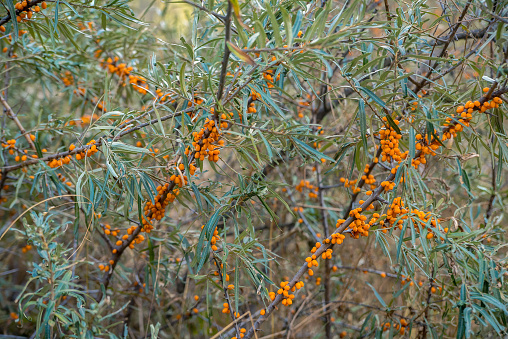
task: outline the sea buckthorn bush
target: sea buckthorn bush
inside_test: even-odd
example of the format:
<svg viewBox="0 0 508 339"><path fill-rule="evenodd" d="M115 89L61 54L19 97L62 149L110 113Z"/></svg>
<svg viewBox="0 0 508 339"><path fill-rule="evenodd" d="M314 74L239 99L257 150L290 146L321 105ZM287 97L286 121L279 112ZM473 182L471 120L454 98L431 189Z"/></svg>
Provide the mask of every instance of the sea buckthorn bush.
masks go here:
<svg viewBox="0 0 508 339"><path fill-rule="evenodd" d="M76 1L5 0L0 11L1 84L0 167L0 334L10 338L423 338L508 337L508 269L506 211L508 144L505 118L508 95L508 1L396 1L392 0L250 1Z"/></svg>

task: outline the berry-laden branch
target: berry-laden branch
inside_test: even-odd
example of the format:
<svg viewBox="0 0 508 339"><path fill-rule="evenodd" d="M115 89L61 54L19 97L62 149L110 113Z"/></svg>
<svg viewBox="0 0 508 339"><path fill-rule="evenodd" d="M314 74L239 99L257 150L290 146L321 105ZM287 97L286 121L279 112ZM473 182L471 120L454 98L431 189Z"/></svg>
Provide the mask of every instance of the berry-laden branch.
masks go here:
<svg viewBox="0 0 508 339"><path fill-rule="evenodd" d="M237 315L233 312L230 311L233 310L233 306L231 300L229 296L228 289L227 287L223 287L224 294L225 300L226 298L226 303L223 304L225 310L226 308L227 310L226 312L230 314L234 324L237 335L237 337L240 337L240 329L238 323L239 322L235 322L235 319ZM214 255L213 259L216 266L219 277L221 284L224 280L223 279L223 274L221 268L223 267L223 263L219 265L217 260ZM213 254L216 252L212 252Z"/></svg>
<svg viewBox="0 0 508 339"><path fill-rule="evenodd" d="M329 242L329 244L321 246L312 254L316 257L320 256L333 246L332 241L338 235L343 233L350 224L357 219L353 216L351 216L343 222L340 227L327 238L323 242ZM259 327L276 308L276 307L284 298L284 294L278 294L266 309L265 314L260 316L252 328L248 331L244 337L244 339L249 339L254 335L254 331L258 329ZM289 287L293 288L303 275L308 269L308 264L306 261L296 273L289 283ZM374 192L360 207L364 210L372 204L380 194L384 192L384 187L379 186ZM395 178L395 174L390 174L386 179L386 181L391 181Z"/></svg>
<svg viewBox="0 0 508 339"><path fill-rule="evenodd" d="M147 200L143 212L143 217L140 221L141 225L132 226L127 230L127 234L123 235L116 243L112 251L113 255L109 262L110 266L104 268L105 274L102 280L106 290L107 290L115 268L121 256L127 248L134 248L134 243L139 243L144 240L144 236L139 233L144 232L149 233L154 228L152 223L156 220L161 220L165 214L166 207L175 200L180 188L187 184L188 177L183 174L185 168L184 164L180 163L175 168L175 173L170 178L171 183L167 183L163 186L157 187L158 193L153 202ZM193 146L196 148L191 152L188 146L185 152L188 157L188 164L190 175L194 175L195 170L194 161L197 159L203 161L206 155L210 161L217 162L219 159L219 147L224 145L224 141L220 139L221 135L217 127L215 120L206 119L204 127L198 132L193 133L194 139ZM225 129L230 125L223 121L220 125L220 128ZM227 115L223 113L221 119L227 119ZM213 107L210 112L213 113Z"/></svg>
<svg viewBox="0 0 508 339"><path fill-rule="evenodd" d="M380 157L383 150L382 147L379 147L375 156L372 162L368 165L366 165L364 172L365 173L362 177L360 181L355 189L349 205L347 209L344 214L344 217L347 217L352 209L353 205L355 202L357 198L360 193L361 189L366 182L369 181L369 177L375 167L379 162L379 157Z"/></svg>
<svg viewBox="0 0 508 339"><path fill-rule="evenodd" d="M68 151L61 152L38 159L34 159L23 162L16 165L8 166L2 168L2 171L6 173L28 166L36 164L40 161L51 162L51 161L69 157L70 156L82 153L85 153L93 147L97 148L98 146L102 145L103 141L99 140L92 144L79 147L74 147ZM195 108L187 108L187 109L167 115L161 117L160 119L156 118L126 130L120 133L113 138L112 141L116 141L127 135L132 133L147 126L155 124L159 121L165 121L181 115L186 112L190 112L195 110Z"/></svg>
<svg viewBox="0 0 508 339"><path fill-rule="evenodd" d="M337 229L321 243L317 243L312 250L312 257L308 257L305 262L289 282L283 282L277 295L273 292L269 293L272 301L266 309L257 320L254 325L245 335L243 339L250 339L260 326L276 308L281 303L291 306L293 295L288 298L287 290L293 291L295 287L300 288L300 279L307 270L313 276L312 266L318 266L317 260L321 255L324 259L331 258L333 244L341 244L344 238L343 232L352 225L354 237L368 234L368 227L379 218L379 214L374 214L369 226L365 224L366 217L358 213L374 208L372 204L382 193L393 189L396 184L392 182L396 177L399 164L391 169L389 176L373 191L365 201L360 201L360 207L349 212L349 217L345 220L341 219L337 221ZM398 147L398 140L402 137L387 122L387 118L382 118L386 126L380 132L384 147L381 147L384 160L400 163L405 159L410 160L411 166L416 167L426 163L425 154L435 155L435 150L440 147L441 142L454 137L463 130L463 126L469 126L473 111L485 112L489 109L500 105L503 101L498 97L506 92L508 88L495 91L497 83L490 88L484 88L482 92L486 93L481 99L474 102L469 101L463 106L459 106L456 110L458 117L452 114L452 118L447 118L444 127L443 135L440 141L433 138L429 141L427 136L423 137L419 133L416 137L416 147L417 151L413 159L407 159L408 152L401 153ZM395 198L386 219L393 225L400 225L404 220L396 221L399 216L407 217L408 211L402 208L403 204L400 198ZM426 214L414 209L411 213L415 214L421 219L426 219ZM431 220L432 227L436 227L438 220ZM430 230L426 239L431 239L434 235ZM379 223L384 225L384 220ZM366 227L359 226L363 223ZM396 124L400 123L395 119ZM489 101L493 96L493 101ZM401 177L401 182L405 179ZM389 147L391 151L387 152Z"/></svg>
<svg viewBox="0 0 508 339"><path fill-rule="evenodd" d="M17 4L21 4L21 6L18 5L16 9L16 17L18 18L22 12L26 12L33 7L39 4L40 3L44 3L40 5L44 9L46 8L46 4L44 0L36 0L28 1L24 1ZM7 15L0 20L0 27L11 20L11 13L8 13ZM5 31L5 27L4 30L0 29L1 31ZM34 10L37 11L39 10Z"/></svg>

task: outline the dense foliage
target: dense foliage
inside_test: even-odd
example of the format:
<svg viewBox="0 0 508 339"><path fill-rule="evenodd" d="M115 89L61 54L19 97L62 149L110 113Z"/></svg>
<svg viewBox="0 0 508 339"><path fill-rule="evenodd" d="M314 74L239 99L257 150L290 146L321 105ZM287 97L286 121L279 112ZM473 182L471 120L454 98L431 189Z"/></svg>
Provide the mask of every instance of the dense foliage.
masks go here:
<svg viewBox="0 0 508 339"><path fill-rule="evenodd" d="M259 1L151 2L120 0L75 1L2 0L0 24L1 63L0 180L0 332L14 338L280 338L313 338L364 337L459 338L508 336L508 279L506 209L508 147L505 120L508 85L508 0L413 1L382 0Z"/></svg>

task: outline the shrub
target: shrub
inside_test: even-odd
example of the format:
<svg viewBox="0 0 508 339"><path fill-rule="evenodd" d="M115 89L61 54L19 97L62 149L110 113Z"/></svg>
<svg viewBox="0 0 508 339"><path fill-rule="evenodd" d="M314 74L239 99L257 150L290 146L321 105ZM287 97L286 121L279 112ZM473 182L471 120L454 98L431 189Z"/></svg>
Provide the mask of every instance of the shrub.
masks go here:
<svg viewBox="0 0 508 339"><path fill-rule="evenodd" d="M165 3L126 1L5 1L0 23L2 58L1 176L0 180L1 312L4 334L36 338L81 337L241 338L432 337L486 337L507 335L508 298L505 205L508 146L505 128L507 82L507 1L411 2L354 0L338 1L236 1Z"/></svg>

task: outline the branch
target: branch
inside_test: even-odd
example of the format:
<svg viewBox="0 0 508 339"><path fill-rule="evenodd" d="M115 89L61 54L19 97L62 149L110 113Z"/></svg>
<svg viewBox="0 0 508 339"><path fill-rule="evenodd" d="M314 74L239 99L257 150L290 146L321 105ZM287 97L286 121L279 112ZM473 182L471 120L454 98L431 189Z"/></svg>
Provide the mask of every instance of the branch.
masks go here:
<svg viewBox="0 0 508 339"><path fill-rule="evenodd" d="M45 0L32 0L27 3L27 7L24 8L24 10L36 5L39 3L43 2ZM10 11L7 15L0 20L0 26L4 25L6 23L11 20L11 16ZM16 16L20 14L22 11L20 10L16 10Z"/></svg>
<svg viewBox="0 0 508 339"><path fill-rule="evenodd" d="M508 23L508 18L504 17L502 17L493 12L492 12L486 7L481 3L478 3L479 5L482 9L483 10L488 13L493 17L496 19L505 23Z"/></svg>
<svg viewBox="0 0 508 339"><path fill-rule="evenodd" d="M49 161L54 159L58 159L70 155L72 155L86 151L93 146L91 145L86 145L81 147L77 147L72 151L67 151L58 153L41 158L37 159L29 160L19 164L10 166L3 167L2 169L5 173L38 163L40 161ZM164 116L159 119L157 118L151 120L147 122L131 128L120 133L111 140L116 141L126 135L136 131L147 126L157 123L160 121L165 121L175 117L179 116L184 113L194 111L194 108L187 108L187 109ZM102 145L103 139L97 141L94 145L98 146Z"/></svg>
<svg viewBox="0 0 508 339"><path fill-rule="evenodd" d="M363 173L368 177L371 174L373 170L377 163L379 163L379 158L381 154L383 148L379 147L377 152L374 158L378 158L378 162L374 162L374 161L370 163L369 168L367 173ZM345 211L344 216L347 217L352 209L354 203L360 192L356 193L354 193L351 199L348 209ZM357 186L357 188L362 188L365 183L365 179L361 179Z"/></svg>
<svg viewBox="0 0 508 339"><path fill-rule="evenodd" d="M232 4L228 0L228 5L227 12L225 20L225 30L224 53L222 61L220 79L219 86L217 94L217 105L222 98L222 96L224 91L224 87L226 78L228 61L229 61L230 51L228 45L229 40L230 42L231 26ZM214 112L215 118L217 121L219 112L217 106Z"/></svg>
<svg viewBox="0 0 508 339"><path fill-rule="evenodd" d="M252 337L254 333L259 327L268 317L275 309L277 305L281 302L283 298L283 294L278 294L274 300L270 304L266 309L266 313L258 318L253 327L248 331L244 337L244 339L248 339ZM380 185L373 193L361 206L364 211L377 197L384 192L384 188ZM291 280L289 285L291 289L301 277L309 269L306 261L300 268ZM317 250L314 254L316 257L320 257L327 249L332 247L331 240L332 240L331 236L327 238L331 242L327 244L323 241L321 246ZM350 224L355 220L354 216L350 216L339 228L337 228L333 234L343 233ZM391 174L384 180L391 181L395 178L395 174Z"/></svg>
<svg viewBox="0 0 508 339"><path fill-rule="evenodd" d="M324 302L325 308L330 302L330 284L331 262L330 260L325 260L325 267L324 290ZM321 215L323 222L324 237L327 238L329 237L329 228L325 206L323 190L318 189L318 195L319 201L321 208ZM330 313L327 313L325 317L325 328L326 338L328 339L332 338L331 329L331 320ZM317 186L320 187L322 182L321 173L321 165L318 163L316 163L316 174Z"/></svg>
<svg viewBox="0 0 508 339"><path fill-rule="evenodd" d="M444 46L438 58L441 58L447 52L447 48L454 38L458 30L461 25L464 18L473 0L469 0L463 10L448 39L444 44ZM428 68L429 70L424 78L419 85L418 84L413 92L417 93L427 84L428 78L433 71L436 67L440 60L436 60L433 66ZM431 55L434 54L432 50ZM430 61L429 64L430 67Z"/></svg>
<svg viewBox="0 0 508 339"><path fill-rule="evenodd" d="M113 262L109 271L105 273L103 279L104 289L106 292L110 282L113 275L114 270L120 258L124 252L142 231L142 219L133 232L118 246L116 244L113 249L113 254L112 258ZM162 196L160 201L166 200L168 194L172 193L176 185L175 181L171 181L168 187ZM198 143L200 146L203 146L203 140L209 137L212 131L206 128L204 132L203 137ZM195 153L193 152L188 158L188 164L190 165L195 159ZM144 216L148 221L153 214L152 210L149 210L148 214L144 215ZM173 114L180 114L185 111L194 110L192 107L185 110ZM154 119L153 122L154 123L158 121L158 119ZM105 295L100 295L101 300ZM182 176L184 175L180 173Z"/></svg>
<svg viewBox="0 0 508 339"><path fill-rule="evenodd" d="M4 106L4 110L9 118L13 120L18 127L22 135L24 135L32 150L36 151L35 145L33 143L30 137L26 132L26 131L17 117L17 116L2 95L0 95L0 101L3 106Z"/></svg>
<svg viewBox="0 0 508 339"><path fill-rule="evenodd" d="M240 330L238 324L235 320L236 317L232 307L233 306L229 297L228 288L223 286L223 290L225 298L229 306L230 313L236 330L237 336L237 338L240 338ZM214 257L213 258L219 274L219 277L222 284L223 281L223 275L218 262L216 258L215 257L215 253L213 252ZM239 282L234 282L237 283Z"/></svg>
<svg viewBox="0 0 508 339"><path fill-rule="evenodd" d="M435 46L443 45L449 42L451 37L455 41L460 40L468 38L477 38L475 39L481 38L487 33L488 29L488 27L486 27L486 28L468 31L463 32L456 34L454 38L450 35L443 38L435 38L434 46Z"/></svg>

